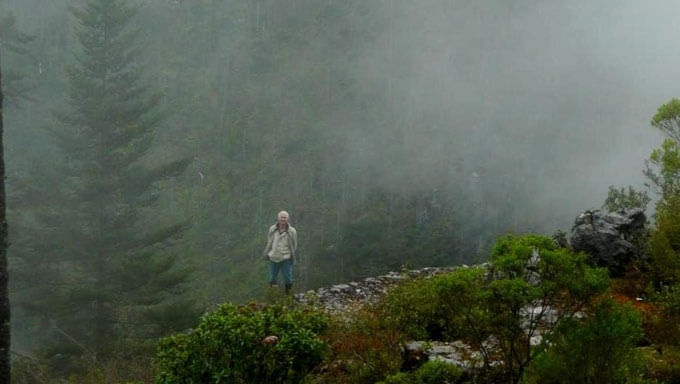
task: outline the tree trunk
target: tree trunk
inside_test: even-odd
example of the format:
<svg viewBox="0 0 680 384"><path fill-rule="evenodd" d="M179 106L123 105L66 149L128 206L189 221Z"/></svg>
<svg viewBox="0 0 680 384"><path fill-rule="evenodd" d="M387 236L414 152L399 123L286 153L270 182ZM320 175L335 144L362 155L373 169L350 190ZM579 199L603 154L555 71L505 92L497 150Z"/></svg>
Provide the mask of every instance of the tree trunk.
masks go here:
<svg viewBox="0 0 680 384"><path fill-rule="evenodd" d="M7 239L7 229L5 200L5 180L3 132L3 108L2 77L0 68L0 384L10 384L10 361L9 357L10 349L10 310L8 292L7 248L8 244Z"/></svg>

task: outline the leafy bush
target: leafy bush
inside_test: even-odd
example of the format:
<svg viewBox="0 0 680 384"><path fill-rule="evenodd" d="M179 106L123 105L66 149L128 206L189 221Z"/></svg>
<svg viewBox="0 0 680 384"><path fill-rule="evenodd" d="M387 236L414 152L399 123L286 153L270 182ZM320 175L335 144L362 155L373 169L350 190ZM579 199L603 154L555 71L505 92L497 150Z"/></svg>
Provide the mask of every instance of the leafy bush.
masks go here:
<svg viewBox="0 0 680 384"><path fill-rule="evenodd" d="M672 285L680 282L680 195L672 195L665 198L657 204L656 217L656 228L652 230L649 242L649 269L651 281L658 290L665 286Z"/></svg>
<svg viewBox="0 0 680 384"><path fill-rule="evenodd" d="M411 374L403 372L400 372L393 375L386 377L384 381L379 382L376 384L416 384L415 377Z"/></svg>
<svg viewBox="0 0 680 384"><path fill-rule="evenodd" d="M647 206L651 200L647 191L638 191L630 185L627 191L622 187L617 189L613 186L609 186L608 195L603 205L603 208L610 212L616 212L624 210L639 208L639 209L646 210Z"/></svg>
<svg viewBox="0 0 680 384"><path fill-rule="evenodd" d="M203 316L198 327L187 334L177 334L164 339L160 343L158 357L159 374L157 384L228 383L258 384L263 383L300 383L310 370L323 361L328 345L319 337L328 329L328 320L323 314L307 309L292 308L279 305L261 307L255 304L240 306L225 303L215 311ZM277 339L267 338L275 335Z"/></svg>
<svg viewBox="0 0 680 384"><path fill-rule="evenodd" d="M394 328L416 340L441 338L446 326L447 317L439 303L439 297L434 284L435 279L427 280L416 279L397 286L382 300L381 309L386 315L386 319Z"/></svg>
<svg viewBox="0 0 680 384"><path fill-rule="evenodd" d="M479 299L478 295L483 287L485 280L485 268L475 267L464 269L458 269L450 273L423 280L417 280L406 283L394 288L384 299L382 303L386 321L413 339L420 340L426 339L435 340L449 339L464 336L465 332L461 317L463 312L469 312L466 316L479 316L484 314L475 312L476 304Z"/></svg>
<svg viewBox="0 0 680 384"><path fill-rule="evenodd" d="M384 381L378 384L455 384L461 382L462 373L461 369L454 365L445 363L440 361L429 361L413 372L402 372L386 377Z"/></svg>
<svg viewBox="0 0 680 384"><path fill-rule="evenodd" d="M653 298L653 303L655 311L649 311L645 330L647 338L654 343L664 345L676 345L680 344L680 283L671 287L667 287L660 293L656 294Z"/></svg>
<svg viewBox="0 0 680 384"><path fill-rule="evenodd" d="M332 322L328 335L330 342L331 350L324 365L324 369L309 379L311 383L329 384L338 383L373 384L387 375L398 371L402 365L402 353L401 346L405 340L404 335L384 321L384 313L371 306L367 306L347 317L343 317Z"/></svg>
<svg viewBox="0 0 680 384"><path fill-rule="evenodd" d="M445 339L462 338L480 351L483 361L485 374L491 374L494 359L500 359L506 382L518 382L525 368L540 351L529 347L529 341L538 331L539 327L545 327L549 315L556 324L574 317L576 313L586 309L596 297L609 287L610 283L606 268L591 268L587 263L585 254L572 252L559 246L549 237L537 235L509 236L500 237L492 249L492 268L461 268L450 273L419 282L408 283L390 292L384 300L386 319L413 338ZM550 335L550 327L543 331L544 338ZM487 341L492 337L496 342L491 346ZM526 312L531 307L534 313Z"/></svg>
<svg viewBox="0 0 680 384"><path fill-rule="evenodd" d="M462 370L454 365L438 361L429 361L415 371L415 376L419 384L453 384L458 382L462 376Z"/></svg>
<svg viewBox="0 0 680 384"><path fill-rule="evenodd" d="M641 353L645 367L645 377L653 380L657 380L661 383L674 384L680 384L680 348L677 346L664 346L662 347L650 347L641 349Z"/></svg>
<svg viewBox="0 0 680 384"><path fill-rule="evenodd" d="M538 355L528 370L524 383L622 383L639 375L639 354L635 347L638 340L642 337L641 320L639 315L629 304L621 305L610 299L605 299L597 303L585 319L571 318L561 322L550 338L550 346L545 353Z"/></svg>
<svg viewBox="0 0 680 384"><path fill-rule="evenodd" d="M660 130L667 137L659 148L653 150L646 164L645 174L651 183L650 184L660 196L655 209L656 228L652 232L650 240L649 257L650 270L655 288L659 289L665 285L671 285L680 282L680 153L680 99L671 99L668 103L661 105L652 120L652 125Z"/></svg>
<svg viewBox="0 0 680 384"><path fill-rule="evenodd" d="M676 327L680 327L680 283L667 289L661 294L659 296L656 301L657 301L661 309L661 313L673 323Z"/></svg>

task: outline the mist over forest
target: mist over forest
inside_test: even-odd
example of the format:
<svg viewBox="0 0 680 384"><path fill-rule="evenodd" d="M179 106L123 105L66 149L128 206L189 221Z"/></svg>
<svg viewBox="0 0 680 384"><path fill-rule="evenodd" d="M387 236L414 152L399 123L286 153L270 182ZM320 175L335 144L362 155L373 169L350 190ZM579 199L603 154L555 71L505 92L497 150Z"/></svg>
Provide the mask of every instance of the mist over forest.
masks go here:
<svg viewBox="0 0 680 384"><path fill-rule="evenodd" d="M0 50L6 95L5 122L13 350L27 354L42 348L42 355L57 361L94 347L101 356L108 352L101 344L110 337L150 338L192 326L202 311L224 301L243 302L265 295L267 272L261 254L278 211L287 210L299 236L294 288L297 292L410 267L474 264L485 261L495 238L506 233L569 231L579 211L601 207L610 185L644 187L644 161L663 138L649 123L660 104L678 95L680 53L676 48L680 2L607 1L403 0L129 0L133 13L114 9L96 16L98 0L0 0ZM95 25L98 17L121 24L120 37L106 54ZM102 138L82 127L123 124L129 131ZM112 78L106 95L94 92L99 73ZM64 362L63 373L75 367Z"/></svg>

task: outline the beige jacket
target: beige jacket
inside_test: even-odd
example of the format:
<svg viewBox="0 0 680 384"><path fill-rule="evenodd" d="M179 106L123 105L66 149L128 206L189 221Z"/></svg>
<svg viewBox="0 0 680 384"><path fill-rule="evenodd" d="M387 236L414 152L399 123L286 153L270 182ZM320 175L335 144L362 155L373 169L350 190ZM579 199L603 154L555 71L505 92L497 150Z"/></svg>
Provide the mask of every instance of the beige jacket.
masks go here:
<svg viewBox="0 0 680 384"><path fill-rule="evenodd" d="M275 235L275 233L278 229L278 223L271 226L268 231L268 239L267 244L264 250L263 257L267 260L269 260L269 254L271 250L276 248L275 239L279 239ZM289 243L290 255L290 259L294 261L297 245L297 234L295 228L288 224L288 234L287 238Z"/></svg>

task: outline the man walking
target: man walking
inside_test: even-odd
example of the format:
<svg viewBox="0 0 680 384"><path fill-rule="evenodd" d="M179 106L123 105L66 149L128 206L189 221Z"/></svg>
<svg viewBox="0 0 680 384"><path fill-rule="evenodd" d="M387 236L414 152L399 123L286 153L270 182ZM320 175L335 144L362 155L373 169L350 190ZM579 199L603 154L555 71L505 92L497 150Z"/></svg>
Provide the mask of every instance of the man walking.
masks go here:
<svg viewBox="0 0 680 384"><path fill-rule="evenodd" d="M291 291L293 281L292 270L294 262L297 245L297 234L295 229L288 222L289 214L285 211L278 212L278 219L277 223L271 226L268 231L268 238L267 245L264 251L264 256L269 264L269 280L270 286L275 287L278 274L281 269L284 277L286 295Z"/></svg>

